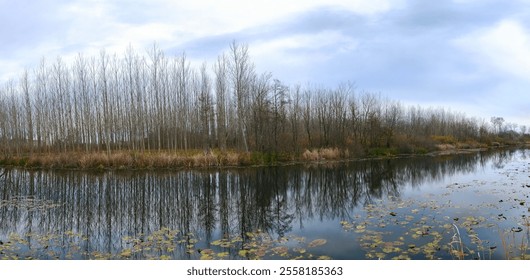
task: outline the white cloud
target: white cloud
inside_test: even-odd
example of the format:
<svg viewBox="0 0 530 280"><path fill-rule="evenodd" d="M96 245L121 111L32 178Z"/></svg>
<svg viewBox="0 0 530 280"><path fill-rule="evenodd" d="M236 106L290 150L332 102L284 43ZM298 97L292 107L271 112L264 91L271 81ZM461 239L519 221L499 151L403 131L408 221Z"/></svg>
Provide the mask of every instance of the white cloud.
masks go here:
<svg viewBox="0 0 530 280"><path fill-rule="evenodd" d="M24 52L32 50L32 55L37 57L36 63L41 56L51 57L60 55L66 58L81 53L89 56L97 54L101 49L106 49L109 53L120 52L130 44L140 49L144 48L156 41L162 48L175 46L206 37L234 33L251 29L259 30L262 26L273 25L307 11L324 7L348 10L361 15L370 16L387 12L397 2L390 0L307 0L299 1L265 0L250 1L236 0L178 0L127 1L117 0L75 0L56 5L52 17L62 24L54 28L57 33L34 45L23 48ZM280 40L295 40L286 38ZM35 22L37 29L39 23Z"/></svg>
<svg viewBox="0 0 530 280"><path fill-rule="evenodd" d="M266 55L282 52L304 51L299 55L303 55L308 51L319 51L324 48L332 48L332 51L324 52L322 53L327 57L333 55L338 52L343 52L352 50L357 46L357 42L351 38L342 34L341 32L335 31L324 31L319 33L309 34L304 34L278 38L272 40L253 43L252 52L261 56L268 56ZM307 59L307 57L303 57L303 59Z"/></svg>
<svg viewBox="0 0 530 280"><path fill-rule="evenodd" d="M163 48L165 43L170 44L181 44L199 38L237 32L244 30L272 24L289 18L305 11L326 7L332 7L338 9L344 9L362 15L370 16L386 12L390 9L395 1L385 0L364 1L360 0L332 0L286 1L281 0L253 1L229 0L224 1L212 0L185 0L181 1L163 0L154 0L145 6L148 14L155 14L157 18L141 18L142 14L128 14L128 5L137 5L139 2L121 2L94 0L79 0L71 2L58 11L56 16L68 23L65 36L60 38L49 38L56 45L66 47L75 45L75 53L80 52L91 55L104 48L111 52L118 52L124 49L128 44L143 47L157 41ZM299 37L289 39L284 38L276 42L278 48L281 43L287 47L295 40L301 39L306 46L319 42L307 42L308 38ZM317 34L315 38L321 35Z"/></svg>
<svg viewBox="0 0 530 280"><path fill-rule="evenodd" d="M317 33L287 36L265 41L254 41L250 49L250 54L260 71L271 71L280 77L300 82L306 82L309 76L309 72L314 71L320 65L324 65L338 55L344 52L349 52L357 47L358 42L347 36L337 31L326 31Z"/></svg>
<svg viewBox="0 0 530 280"><path fill-rule="evenodd" d="M89 56L96 55L103 47L109 53L120 53L130 44L141 50L156 41L162 48L185 43L203 37L234 33L244 30L254 29L283 21L306 11L327 7L346 10L365 16L372 16L387 12L398 2L387 0L364 1L360 0L327 0L293 1L271 0L266 1L214 0L195 0L191 1L153 0L146 8L148 14L156 14L155 19L141 18L144 14L130 14L127 10L126 1L121 8L116 2L96 0L84 1L80 0L71 3L60 10L60 16L66 18L70 22L67 35L61 39L63 45L78 46L61 55L67 59L74 56L79 52ZM334 52L347 52L356 47L356 42L338 32L323 32L319 33L289 36L266 41L253 43L251 50L253 57L277 58L281 62L299 65L307 63L307 56L293 54L296 50L315 51L311 58L313 62L325 60L335 54L330 52L317 54L318 49L329 48ZM139 4L133 1L131 5ZM115 11L120 11L119 17ZM134 16L140 17L132 20Z"/></svg>
<svg viewBox="0 0 530 280"><path fill-rule="evenodd" d="M340 9L346 9L355 13L363 15L372 15L388 11L391 7L394 1L386 0L374 0L370 1L360 0L311 0L295 1L273 0L246 1L244 0L227 0L223 1L213 0L194 0L190 1L167 1L168 6L174 7L176 13L201 25L199 29L206 27L206 29L219 29L235 31L242 28L246 28L259 25L273 22L278 19L287 17L293 14L322 7L336 7Z"/></svg>
<svg viewBox="0 0 530 280"><path fill-rule="evenodd" d="M485 65L487 67L525 79L530 79L530 33L520 24L516 21L512 20L504 20L494 26L468 35L455 40L455 44L475 56L478 62Z"/></svg>

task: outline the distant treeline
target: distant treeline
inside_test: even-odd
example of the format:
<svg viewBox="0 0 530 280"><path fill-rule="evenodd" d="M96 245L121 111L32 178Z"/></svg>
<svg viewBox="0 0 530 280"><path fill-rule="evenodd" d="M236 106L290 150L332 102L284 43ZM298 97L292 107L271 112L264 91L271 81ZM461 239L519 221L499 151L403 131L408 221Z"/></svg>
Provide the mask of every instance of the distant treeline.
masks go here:
<svg viewBox="0 0 530 280"><path fill-rule="evenodd" d="M345 83L332 89L314 86L286 85L268 73L257 73L248 53L248 47L234 42L214 63L194 68L185 54L169 57L155 45L143 55L130 48L121 55L102 52L96 57L86 57L80 54L69 64L59 58L53 62L42 61L36 69L24 72L18 81L10 81L0 87L0 153L5 157L42 153L87 152L105 152L110 155L115 151L177 151L208 150L269 153L286 153L299 156L308 151L323 148L335 148L350 155L364 155L378 149L389 149L398 153L408 153L433 149L436 144L475 143L490 143L501 141L513 141L526 132L526 128L504 123L502 118L487 120L474 118L443 108L423 108L416 106L407 106L372 93L358 93L352 84Z"/></svg>

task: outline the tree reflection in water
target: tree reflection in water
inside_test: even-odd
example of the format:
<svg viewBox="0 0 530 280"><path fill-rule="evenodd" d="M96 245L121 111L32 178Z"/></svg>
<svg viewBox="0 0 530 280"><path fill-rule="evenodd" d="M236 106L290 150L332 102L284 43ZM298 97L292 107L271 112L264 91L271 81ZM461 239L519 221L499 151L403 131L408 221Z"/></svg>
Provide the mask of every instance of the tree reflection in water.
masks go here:
<svg viewBox="0 0 530 280"><path fill-rule="evenodd" d="M16 169L0 169L0 199L0 240L6 240L12 232L25 237L30 245L32 234L63 234L69 232L77 233L85 237L78 245L86 252L97 251L111 253L119 253L125 245L124 236L142 237L162 228L177 229L186 233L193 232L204 246L215 239L231 236L247 237L245 233L260 230L281 237L308 224L337 219L349 219L358 207L369 204L378 199L389 197L399 197L404 186L420 187L424 184L438 181L448 175L473 172L491 162L499 168L514 156L514 151L501 151L442 157L420 157L405 159L368 160L344 163L210 170L156 171L113 171L94 173L75 171L28 171ZM190 258L185 250L175 252L175 258L182 259ZM15 198L24 198L26 203L13 202ZM338 226L333 230L340 231L342 227Z"/></svg>

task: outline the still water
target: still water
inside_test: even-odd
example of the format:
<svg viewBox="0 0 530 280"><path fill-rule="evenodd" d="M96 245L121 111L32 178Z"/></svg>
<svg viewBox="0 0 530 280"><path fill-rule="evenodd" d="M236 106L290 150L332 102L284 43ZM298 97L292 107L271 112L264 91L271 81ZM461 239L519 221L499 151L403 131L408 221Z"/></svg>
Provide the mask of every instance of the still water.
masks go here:
<svg viewBox="0 0 530 280"><path fill-rule="evenodd" d="M351 162L273 167L168 171L107 171L98 173L78 171L30 171L18 169L0 169L0 258L69 259L161 259L241 259L254 258L265 259L320 258L343 259L503 259L526 258L528 254L530 203L530 150L500 150L447 156L355 161Z"/></svg>

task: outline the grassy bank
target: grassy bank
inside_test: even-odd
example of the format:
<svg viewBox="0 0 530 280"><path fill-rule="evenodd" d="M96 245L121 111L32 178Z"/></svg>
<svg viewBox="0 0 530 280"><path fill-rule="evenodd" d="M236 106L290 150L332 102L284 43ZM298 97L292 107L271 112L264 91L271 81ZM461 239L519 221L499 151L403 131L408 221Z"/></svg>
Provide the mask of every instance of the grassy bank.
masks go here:
<svg viewBox="0 0 530 280"><path fill-rule="evenodd" d="M167 169L190 168L225 167L242 166L273 165L284 163L290 163L302 161L308 162L347 159L347 152L342 152L336 149L316 149L312 151L307 151L300 155L285 153L275 153L224 151L214 150L207 152L197 150L193 151L176 151L146 152L114 151L109 154L102 152L85 153L81 152L51 153L45 153L21 156L13 156L0 158L0 166L6 166L30 168L58 169L62 168L71 169Z"/></svg>
<svg viewBox="0 0 530 280"><path fill-rule="evenodd" d="M346 149L333 148L307 149L298 154L285 152L275 153L227 151L213 150L207 152L199 150L181 151L151 151L147 152L113 151L112 153L98 152L35 153L31 155L0 157L0 166L19 167L34 169L121 169L168 169L191 168L226 167L243 166L267 166L283 164L311 162L322 162L370 158L393 157L412 155L428 155L451 154L488 148L495 148L499 145L489 145L478 143L440 143L430 147L420 147L410 150L404 151L397 148L372 148L362 152L353 153Z"/></svg>
<svg viewBox="0 0 530 280"><path fill-rule="evenodd" d="M214 152L206 153L197 151L179 152L147 152L143 153L124 151L114 151L109 154L102 152L96 152L88 153L78 152L56 153L36 154L19 157L8 157L0 160L0 165L33 168L48 168L52 169L59 168L88 169L153 169L164 168L168 169L177 168L202 167L227 166L235 166L249 164L250 159L248 155L243 153L229 152Z"/></svg>

